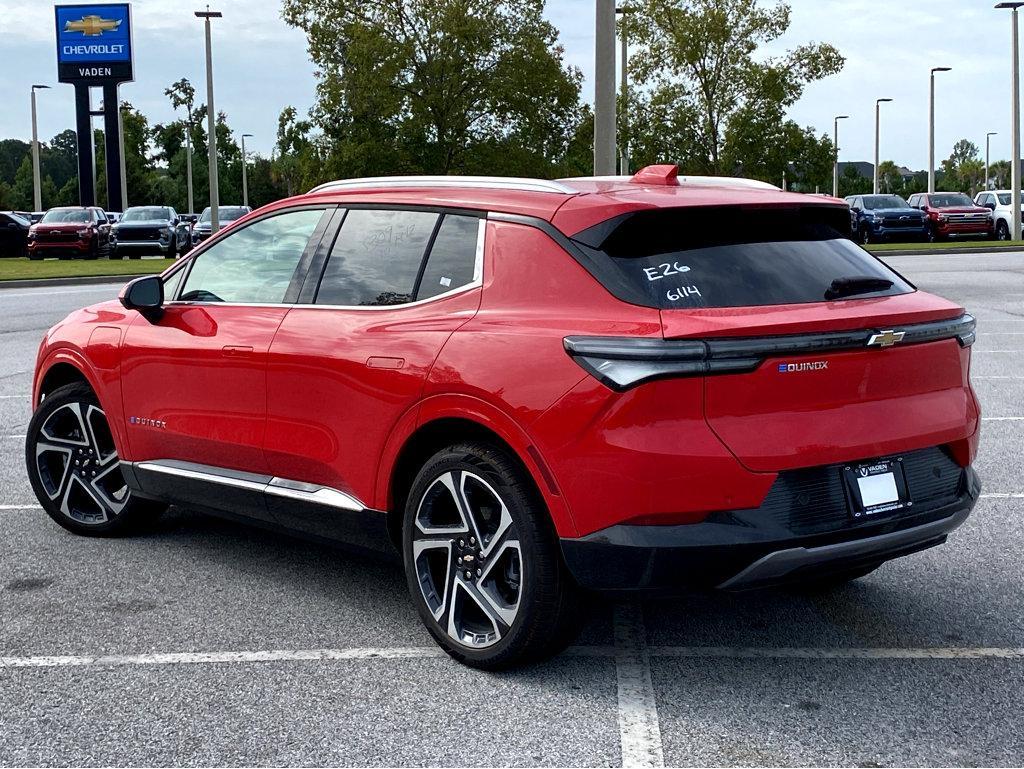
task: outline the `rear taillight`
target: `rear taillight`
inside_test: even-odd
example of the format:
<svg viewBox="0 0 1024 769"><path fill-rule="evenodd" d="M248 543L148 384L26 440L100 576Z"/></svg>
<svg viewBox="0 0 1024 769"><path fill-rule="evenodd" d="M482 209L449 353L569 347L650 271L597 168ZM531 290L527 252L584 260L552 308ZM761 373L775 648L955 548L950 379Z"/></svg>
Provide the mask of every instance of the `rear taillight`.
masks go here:
<svg viewBox="0 0 1024 769"><path fill-rule="evenodd" d="M704 340L671 340L629 337L566 337L563 342L567 353L586 371L613 390L624 391L648 381L673 377L743 373L755 370L769 357L816 354L845 350L872 349L955 338L962 347L970 346L975 340L975 319L967 313L953 319L914 324L887 330L874 328L846 331L743 338L712 338ZM883 334L891 335L892 344L879 345L874 340Z"/></svg>

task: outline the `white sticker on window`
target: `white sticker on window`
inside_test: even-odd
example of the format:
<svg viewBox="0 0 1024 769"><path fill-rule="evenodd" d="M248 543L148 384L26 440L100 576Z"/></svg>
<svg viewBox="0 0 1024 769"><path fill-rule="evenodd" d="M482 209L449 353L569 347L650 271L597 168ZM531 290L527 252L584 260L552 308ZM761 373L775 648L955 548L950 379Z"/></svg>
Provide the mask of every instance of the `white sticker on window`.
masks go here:
<svg viewBox="0 0 1024 769"><path fill-rule="evenodd" d="M452 280L450 277L441 277L439 282L441 286L448 287L452 284Z"/></svg>

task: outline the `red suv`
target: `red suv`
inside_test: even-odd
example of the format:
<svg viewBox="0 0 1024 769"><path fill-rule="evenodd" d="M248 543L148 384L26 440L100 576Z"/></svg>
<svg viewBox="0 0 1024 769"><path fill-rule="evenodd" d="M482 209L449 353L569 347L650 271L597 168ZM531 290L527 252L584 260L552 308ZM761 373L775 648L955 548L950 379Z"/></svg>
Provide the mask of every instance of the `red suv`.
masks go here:
<svg viewBox="0 0 1024 769"><path fill-rule="evenodd" d="M664 591L700 585L733 589L793 582L835 583L865 574L887 560L941 544L972 510L981 486L971 466L978 445L979 407L968 378L975 320L956 304L923 292L850 241L848 207L840 200L786 193L752 181L677 177L675 167L658 166L616 179L387 178L338 182L252 212L161 275L136 279L115 300L75 312L47 333L39 352L26 450L29 477L44 509L61 525L80 534L121 534L173 503L248 519L263 525L402 554L412 596L430 633L455 659L493 669L550 654L572 639L579 591Z"/></svg>

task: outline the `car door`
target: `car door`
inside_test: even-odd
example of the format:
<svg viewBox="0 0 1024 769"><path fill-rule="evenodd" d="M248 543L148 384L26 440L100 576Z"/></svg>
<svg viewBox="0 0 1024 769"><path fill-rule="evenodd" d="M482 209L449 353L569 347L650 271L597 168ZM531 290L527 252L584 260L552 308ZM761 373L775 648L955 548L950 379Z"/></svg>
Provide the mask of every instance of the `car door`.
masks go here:
<svg viewBox="0 0 1024 769"><path fill-rule="evenodd" d="M0 257L12 257L20 254L21 249L19 244L21 229L12 217L5 214L0 213Z"/></svg>
<svg viewBox="0 0 1024 769"><path fill-rule="evenodd" d="M249 475L263 476L270 472L262 450L266 419L266 361L271 341L296 294L310 254L332 218L333 207L316 206L271 213L223 236L190 260L179 284L165 301L163 316L153 323L140 316L128 329L123 347L121 378L131 457L145 474L174 475L179 486L199 475L217 477L229 475L236 480L221 483L243 489ZM214 481L201 479L204 486Z"/></svg>
<svg viewBox="0 0 1024 769"><path fill-rule="evenodd" d="M266 455L281 483L291 487L275 500L273 489L266 500L279 521L290 527L330 537L374 545L384 532L384 515L372 511L379 458L393 427L416 408L433 363L450 335L476 314L480 304L484 219L473 213L350 208L332 245L325 242L318 260L324 264L320 281L306 280L298 303L286 315L271 345L268 369Z"/></svg>

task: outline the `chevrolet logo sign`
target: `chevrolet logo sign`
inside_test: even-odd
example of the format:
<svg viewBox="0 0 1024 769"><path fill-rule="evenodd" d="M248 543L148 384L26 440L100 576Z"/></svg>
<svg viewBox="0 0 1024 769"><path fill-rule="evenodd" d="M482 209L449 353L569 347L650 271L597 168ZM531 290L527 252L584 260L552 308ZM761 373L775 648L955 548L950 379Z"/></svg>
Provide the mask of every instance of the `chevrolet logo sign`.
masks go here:
<svg viewBox="0 0 1024 769"><path fill-rule="evenodd" d="M890 347L901 341L906 333L902 331L886 330L879 333L873 334L869 339L867 343L868 346Z"/></svg>
<svg viewBox="0 0 1024 769"><path fill-rule="evenodd" d="M105 32L117 30L121 24L121 20L105 19L97 15L86 15L77 21L66 21L64 32L82 32L84 36L100 36Z"/></svg>

